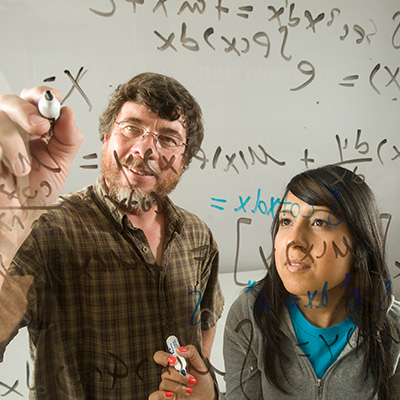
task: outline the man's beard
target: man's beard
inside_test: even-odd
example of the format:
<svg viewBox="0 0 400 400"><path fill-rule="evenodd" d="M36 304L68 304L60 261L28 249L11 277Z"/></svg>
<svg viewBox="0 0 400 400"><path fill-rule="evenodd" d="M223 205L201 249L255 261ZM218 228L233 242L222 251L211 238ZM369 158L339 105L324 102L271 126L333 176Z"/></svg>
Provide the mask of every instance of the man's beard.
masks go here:
<svg viewBox="0 0 400 400"><path fill-rule="evenodd" d="M177 168L176 172L172 169L168 176L161 178L161 171L158 167L151 165L140 158L135 158L131 155L119 160L117 153L111 154L103 148L101 169L108 191L108 196L122 208L129 212L139 211L140 212L148 211L157 203L157 211L161 211L166 196L174 190L179 181L183 171L183 163ZM149 173L153 174L156 180L156 186L150 191L145 191L132 185L127 178L124 165L130 168L136 168Z"/></svg>

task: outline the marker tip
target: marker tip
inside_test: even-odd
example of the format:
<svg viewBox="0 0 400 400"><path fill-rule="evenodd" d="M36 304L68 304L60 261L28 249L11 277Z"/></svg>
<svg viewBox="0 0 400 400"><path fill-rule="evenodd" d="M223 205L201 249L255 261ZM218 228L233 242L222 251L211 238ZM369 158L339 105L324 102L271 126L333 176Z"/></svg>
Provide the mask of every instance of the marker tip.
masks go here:
<svg viewBox="0 0 400 400"><path fill-rule="evenodd" d="M52 101L54 97L51 91L49 90L47 90L44 95L45 99L48 101Z"/></svg>

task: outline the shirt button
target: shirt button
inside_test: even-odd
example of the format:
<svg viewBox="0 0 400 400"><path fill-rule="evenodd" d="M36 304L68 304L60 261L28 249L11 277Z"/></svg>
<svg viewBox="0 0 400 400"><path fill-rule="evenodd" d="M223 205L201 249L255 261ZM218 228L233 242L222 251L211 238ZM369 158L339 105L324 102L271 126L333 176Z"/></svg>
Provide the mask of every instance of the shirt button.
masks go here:
<svg viewBox="0 0 400 400"><path fill-rule="evenodd" d="M149 252L149 248L145 246L142 248L143 252L147 254Z"/></svg>

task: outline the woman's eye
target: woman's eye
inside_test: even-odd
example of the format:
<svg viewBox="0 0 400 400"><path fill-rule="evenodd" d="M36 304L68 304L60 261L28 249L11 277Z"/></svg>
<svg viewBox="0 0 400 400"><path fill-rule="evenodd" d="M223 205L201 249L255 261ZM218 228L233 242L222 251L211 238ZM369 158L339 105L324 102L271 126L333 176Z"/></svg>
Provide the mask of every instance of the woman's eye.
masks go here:
<svg viewBox="0 0 400 400"><path fill-rule="evenodd" d="M279 221L279 225L282 226L286 226L290 225L291 222L289 218L281 218Z"/></svg>
<svg viewBox="0 0 400 400"><path fill-rule="evenodd" d="M324 220L320 219L316 219L313 221L313 225L315 226L322 227L328 226L328 222Z"/></svg>

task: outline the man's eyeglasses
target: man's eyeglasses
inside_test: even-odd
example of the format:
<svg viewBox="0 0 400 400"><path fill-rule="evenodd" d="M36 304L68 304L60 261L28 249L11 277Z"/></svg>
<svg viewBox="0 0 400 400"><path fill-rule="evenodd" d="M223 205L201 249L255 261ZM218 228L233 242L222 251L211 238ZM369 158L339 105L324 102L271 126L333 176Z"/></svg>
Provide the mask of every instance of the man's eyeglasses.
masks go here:
<svg viewBox="0 0 400 400"><path fill-rule="evenodd" d="M142 126L130 121L123 121L117 122L116 120L116 124L120 132L126 139L133 143L137 143L145 139L148 134L154 135L153 136L154 143L158 151L162 151L172 153L177 153L183 146L187 146L179 136L173 134L163 133L157 133L151 132Z"/></svg>

